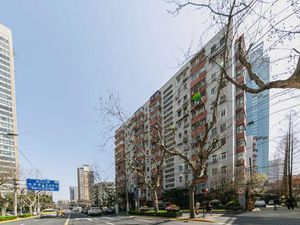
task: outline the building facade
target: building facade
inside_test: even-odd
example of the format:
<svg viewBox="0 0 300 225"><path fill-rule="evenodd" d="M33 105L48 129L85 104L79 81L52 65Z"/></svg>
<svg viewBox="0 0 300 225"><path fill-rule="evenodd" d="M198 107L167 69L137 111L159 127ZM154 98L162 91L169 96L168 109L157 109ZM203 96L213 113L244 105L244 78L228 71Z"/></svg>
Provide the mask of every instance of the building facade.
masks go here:
<svg viewBox="0 0 300 225"><path fill-rule="evenodd" d="M256 137L257 145L257 172L267 174L269 165L269 118L270 96L269 90L264 91L264 92L256 94L246 93L247 103L247 120L248 124L247 129L247 135L251 135ZM262 41L261 43L254 47L250 53L250 63L251 61L253 71L267 84L270 80L270 58L264 55L264 45ZM247 77L246 82L249 87L255 88L256 84Z"/></svg>
<svg viewBox="0 0 300 225"><path fill-rule="evenodd" d="M91 201L92 205L103 207L110 207L115 206L115 202L116 192L115 183L113 182L99 182L101 183L97 183L92 186L92 190Z"/></svg>
<svg viewBox="0 0 300 225"><path fill-rule="evenodd" d="M205 123L209 123L212 118L213 105L216 99L219 82L220 70L217 63L221 63L225 45L224 32L220 31L187 63L157 91L151 96L147 102L138 109L126 123L115 132L116 186L119 198L127 191L133 194L137 188L140 202L148 202L152 200L150 191L136 174L132 173L126 160L135 159L139 162L143 162L144 173L150 178L157 171L148 156L155 158L159 157L154 133L151 131L151 127L156 126L164 144L169 149L175 148L194 162L194 154L205 127ZM245 92L241 90L224 80L221 84L218 106L216 113L217 120L208 137L208 142L218 139L218 148L209 158L205 174L197 180L196 194L201 194L203 189L215 190L222 186L226 180L231 179L238 170L245 171L247 158L246 151L246 105ZM191 181L192 177L191 167L179 157L166 154L164 158L164 170L158 194L159 198L163 191L175 188L186 188ZM234 54L236 46L229 46L230 51L227 60L228 69L227 74L239 83L245 83L245 70L235 59Z"/></svg>
<svg viewBox="0 0 300 225"><path fill-rule="evenodd" d="M69 187L70 195L70 202L77 202L78 200L78 187L72 186Z"/></svg>
<svg viewBox="0 0 300 225"><path fill-rule="evenodd" d="M18 147L17 131L16 112L15 82L14 65L14 57L13 42L12 33L10 29L1 24L0 25L0 174L3 175L8 174L13 179L19 179L19 170Z"/></svg>
<svg viewBox="0 0 300 225"><path fill-rule="evenodd" d="M85 201L87 202L91 200L91 189L94 182L94 175L89 165L83 165L83 166L78 168L77 170L78 180L78 200L81 201Z"/></svg>

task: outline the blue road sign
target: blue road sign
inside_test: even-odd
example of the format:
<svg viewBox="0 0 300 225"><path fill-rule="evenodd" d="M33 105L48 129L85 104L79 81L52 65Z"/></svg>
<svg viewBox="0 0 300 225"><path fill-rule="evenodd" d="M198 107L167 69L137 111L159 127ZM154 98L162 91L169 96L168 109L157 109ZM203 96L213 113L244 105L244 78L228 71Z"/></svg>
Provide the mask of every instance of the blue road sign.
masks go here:
<svg viewBox="0 0 300 225"><path fill-rule="evenodd" d="M38 179L29 179L29 177L26 181L27 188L28 190L39 191L59 191L59 181L43 179L44 180Z"/></svg>

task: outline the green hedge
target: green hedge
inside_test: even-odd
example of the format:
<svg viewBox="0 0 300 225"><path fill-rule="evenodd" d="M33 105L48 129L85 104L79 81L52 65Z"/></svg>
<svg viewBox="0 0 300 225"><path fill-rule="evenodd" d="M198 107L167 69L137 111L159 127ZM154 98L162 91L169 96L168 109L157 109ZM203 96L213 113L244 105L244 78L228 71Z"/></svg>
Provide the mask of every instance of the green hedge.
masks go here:
<svg viewBox="0 0 300 225"><path fill-rule="evenodd" d="M25 214L17 216L20 218L24 218L31 217L33 215L31 214Z"/></svg>
<svg viewBox="0 0 300 225"><path fill-rule="evenodd" d="M18 218L15 216L0 216L0 221L5 221L12 220Z"/></svg>
<svg viewBox="0 0 300 225"><path fill-rule="evenodd" d="M154 210L151 210L147 211L140 212L134 211L130 211L129 214L133 215L137 215L152 216L169 217L178 217L182 215L183 214L179 211L176 211L172 212L165 210L161 210L157 212L154 211Z"/></svg>

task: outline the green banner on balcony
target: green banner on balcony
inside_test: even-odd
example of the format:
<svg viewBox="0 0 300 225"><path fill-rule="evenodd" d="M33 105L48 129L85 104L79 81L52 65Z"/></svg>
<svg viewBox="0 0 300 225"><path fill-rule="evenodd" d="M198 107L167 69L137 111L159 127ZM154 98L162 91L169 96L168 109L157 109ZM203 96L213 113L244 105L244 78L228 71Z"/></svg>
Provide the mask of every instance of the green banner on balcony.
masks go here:
<svg viewBox="0 0 300 225"><path fill-rule="evenodd" d="M192 97L192 101L195 102L200 100L201 98L202 97L200 92L198 91L199 92L195 92Z"/></svg>

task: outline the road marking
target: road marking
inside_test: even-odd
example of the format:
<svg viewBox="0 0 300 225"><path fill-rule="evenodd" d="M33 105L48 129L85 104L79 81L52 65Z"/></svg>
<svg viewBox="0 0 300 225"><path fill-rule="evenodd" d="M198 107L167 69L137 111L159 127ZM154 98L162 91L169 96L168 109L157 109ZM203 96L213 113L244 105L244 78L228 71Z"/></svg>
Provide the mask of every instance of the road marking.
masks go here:
<svg viewBox="0 0 300 225"><path fill-rule="evenodd" d="M94 221L90 218L85 218L89 221Z"/></svg>
<svg viewBox="0 0 300 225"><path fill-rule="evenodd" d="M108 217L102 217L109 220L112 220L114 218Z"/></svg>
<svg viewBox="0 0 300 225"><path fill-rule="evenodd" d="M65 222L64 225L68 225L70 219L71 213Z"/></svg>
<svg viewBox="0 0 300 225"><path fill-rule="evenodd" d="M104 222L109 225L113 225L115 224L108 222Z"/></svg>

